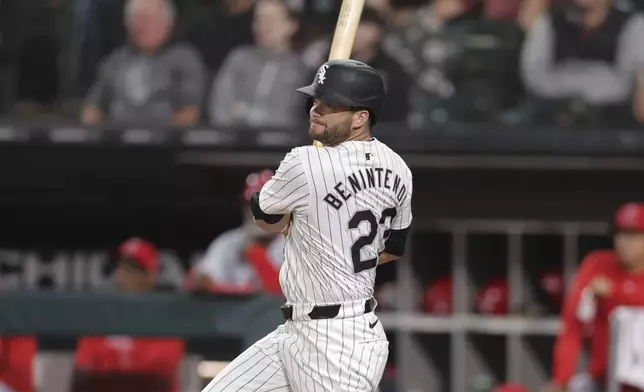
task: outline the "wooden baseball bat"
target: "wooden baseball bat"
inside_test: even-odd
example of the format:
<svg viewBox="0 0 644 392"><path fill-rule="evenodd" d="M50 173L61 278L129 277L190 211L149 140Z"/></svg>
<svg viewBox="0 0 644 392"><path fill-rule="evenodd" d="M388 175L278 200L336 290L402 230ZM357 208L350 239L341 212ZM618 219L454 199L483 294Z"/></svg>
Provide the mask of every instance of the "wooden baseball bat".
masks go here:
<svg viewBox="0 0 644 392"><path fill-rule="evenodd" d="M349 59L352 51L356 33L360 20L365 0L343 0L339 14L330 51L329 60L342 59ZM318 141L314 141L313 145L320 147L324 145Z"/></svg>

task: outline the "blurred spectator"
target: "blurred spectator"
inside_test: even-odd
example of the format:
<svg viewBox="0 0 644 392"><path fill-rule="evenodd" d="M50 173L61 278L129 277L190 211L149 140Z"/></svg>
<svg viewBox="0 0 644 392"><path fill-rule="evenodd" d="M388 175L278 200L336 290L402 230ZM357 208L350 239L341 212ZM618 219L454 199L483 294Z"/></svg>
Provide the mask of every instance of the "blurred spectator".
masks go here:
<svg viewBox="0 0 644 392"><path fill-rule="evenodd" d="M522 2L521 0L483 0L484 6L484 17L488 19L505 19L514 20L518 17Z"/></svg>
<svg viewBox="0 0 644 392"><path fill-rule="evenodd" d="M532 27L535 21L544 11L548 9L549 4L549 0L522 0L521 5L519 9L517 17L517 21L523 30L527 31Z"/></svg>
<svg viewBox="0 0 644 392"><path fill-rule="evenodd" d="M11 19L6 27L7 34L6 38L13 69L10 75L12 79L8 93L13 105L12 110L13 114L21 116L34 116L55 113L62 88L59 71L59 59L62 49L62 39L60 35L59 28L61 17L65 10L64 3L57 1L18 1L14 2L9 1L4 10L10 12L6 18ZM0 94L6 94L3 90Z"/></svg>
<svg viewBox="0 0 644 392"><path fill-rule="evenodd" d="M291 41L298 28L298 19L282 0L261 0L256 4L253 22L253 29L256 45L239 48L233 51L226 60L214 82L209 105L211 123L226 126L277 127L292 127L304 121L304 102L294 94L294 89L308 82L309 72L297 55L291 49Z"/></svg>
<svg viewBox="0 0 644 392"><path fill-rule="evenodd" d="M454 89L444 75L444 66L454 51L453 45L449 41L448 29L464 20L473 20L477 17L468 14L469 6L469 0L437 0L419 8L410 24L401 31L396 31L389 34L384 42L385 50L391 53L393 57L399 60L408 72L418 78L424 88L435 92L440 95L446 95Z"/></svg>
<svg viewBox="0 0 644 392"><path fill-rule="evenodd" d="M366 0L365 5L365 9L370 9L376 11L381 18L387 18L396 11L393 8L390 0Z"/></svg>
<svg viewBox="0 0 644 392"><path fill-rule="evenodd" d="M128 391L137 385L138 389L152 392L171 391L178 392L178 373L180 364L184 354L185 346L183 340L172 338L144 338L124 336L106 336L102 337L80 337L77 347L72 392L96 392L98 382L104 386L100 390L108 390L107 385L111 385L111 390ZM153 291L159 270L159 258L157 249L153 244L138 238L131 238L119 246L120 259L115 274L116 282L119 290L132 293L141 293Z"/></svg>
<svg viewBox="0 0 644 392"><path fill-rule="evenodd" d="M300 20L300 24L298 32L294 38L294 49L299 52L302 48L311 44L320 38L329 39L329 36L333 34L337 21L338 11L341 7L342 0L285 0L292 11L298 13ZM311 66L316 71L322 62L327 61L327 57L321 62L317 62Z"/></svg>
<svg viewBox="0 0 644 392"><path fill-rule="evenodd" d="M389 0L393 12L389 17L388 23L393 27L401 29L409 25L417 17L419 8L425 7L428 3L431 4L433 0L428 1L426 0Z"/></svg>
<svg viewBox="0 0 644 392"><path fill-rule="evenodd" d="M366 7L363 11L359 25L357 29L351 58L368 64L377 70L384 78L387 88L387 99L382 113L377 120L381 121L402 122L406 121L409 108L408 99L411 83L411 79L398 62L394 60L382 50L382 43L386 26L386 22L375 9ZM319 47L314 67L318 68L320 64L325 62L329 52L331 43L329 38Z"/></svg>
<svg viewBox="0 0 644 392"><path fill-rule="evenodd" d="M35 392L35 363L38 350L38 340L36 336L14 336L0 337L0 392Z"/></svg>
<svg viewBox="0 0 644 392"><path fill-rule="evenodd" d="M0 392L35 392L34 368L38 349L38 343L37 338L29 336L0 337Z"/></svg>
<svg viewBox="0 0 644 392"><path fill-rule="evenodd" d="M517 16L517 20L520 26L525 30L529 30L540 15L553 6L557 6L572 1L570 0L521 0ZM492 0L490 1L501 2L501 0Z"/></svg>
<svg viewBox="0 0 644 392"><path fill-rule="evenodd" d="M186 30L185 34L186 40L192 43L201 51L208 71L212 74L216 74L225 59L231 51L240 46L253 44L252 27L253 11L255 2L251 0L225 0L211 1L185 0L186 8L191 3L198 3L191 7L190 15L186 15Z"/></svg>
<svg viewBox="0 0 644 392"><path fill-rule="evenodd" d="M394 60L382 50L382 43L386 26L386 22L377 11L369 7L365 7L361 16L360 23L356 32L351 58L368 64L377 70L384 78L387 88L387 97L382 114L378 116L378 121L405 122L409 111L408 97L411 84L411 79L398 62ZM309 48L305 54L307 65L315 70L327 60L331 44L331 36L319 42L318 48Z"/></svg>
<svg viewBox="0 0 644 392"><path fill-rule="evenodd" d="M127 40L125 28L123 10L127 0L75 0L73 7L73 25L72 46L71 50L73 58L69 71L70 81L73 85L70 94L74 96L81 96L85 95L95 79L100 62L116 49L124 44Z"/></svg>
<svg viewBox="0 0 644 392"><path fill-rule="evenodd" d="M168 0L130 0L125 7L126 21L132 45L127 45L112 53L102 64L98 79L90 90L81 116L84 123L91 125L97 124L105 120L121 124L164 125L193 125L199 120L205 75L202 62L198 54L192 47L171 41L171 34L174 26L175 10L173 3Z"/></svg>
<svg viewBox="0 0 644 392"><path fill-rule="evenodd" d="M11 47L13 42L11 31L12 33L13 27L9 23L11 19L11 9L9 6L9 2L0 2L0 115L4 114L8 109L12 93L12 86L13 84L11 75L12 69L12 49Z"/></svg>
<svg viewBox="0 0 644 392"><path fill-rule="evenodd" d="M634 99L634 114L635 118L640 124L644 124L644 63L638 67L637 73L635 90Z"/></svg>
<svg viewBox="0 0 644 392"><path fill-rule="evenodd" d="M398 63L381 50L385 26L385 22L375 10L366 8L363 12L356 34L351 58L368 64L374 68L383 76L387 89L387 98L382 113L379 117L378 121L406 122L409 108L408 102L411 80Z"/></svg>
<svg viewBox="0 0 644 392"><path fill-rule="evenodd" d="M249 175L245 182L242 199L243 223L241 227L223 233L212 242L202 260L192 270L186 284L188 290L205 291L216 293L250 293L258 291L275 294L282 294L279 282L279 271L283 261L284 236L268 233L258 228L254 223L254 219L250 210L249 202L252 195L257 192L271 179L273 172L267 169L261 172Z"/></svg>
<svg viewBox="0 0 644 392"><path fill-rule="evenodd" d="M577 124L583 122L617 124L627 123L631 118L631 99L635 85L636 72L644 59L644 47L640 44L644 36L644 19L640 15L617 8L611 0L575 0L571 2L552 7L538 18L530 30L524 46L521 63L525 83L529 92L534 98L536 114L530 120L552 116L555 122L562 124ZM546 111L544 116L541 108Z"/></svg>
<svg viewBox="0 0 644 392"><path fill-rule="evenodd" d="M466 121L483 121L488 119L505 92L501 91L503 86L494 84L489 77L474 74L480 67L485 72L501 73L501 66L497 66L498 70L490 69L489 61L482 65L480 60L472 58L466 47L471 44L469 36L477 26L482 11L481 4L471 0L437 0L431 4L420 8L409 26L401 30L391 33L384 41L386 51L394 58L400 61L407 72L411 74L414 80L410 102L411 106L410 124L415 127L427 127L434 123L444 123L451 119Z"/></svg>
<svg viewBox="0 0 644 392"><path fill-rule="evenodd" d="M292 49L299 54L302 60L309 69L311 79L314 76L321 64L327 61L330 48L330 44L335 28L337 21L337 13L341 6L341 0L285 0L292 11L298 14L300 21L298 32L295 34L292 45ZM368 7L367 3L364 7Z"/></svg>

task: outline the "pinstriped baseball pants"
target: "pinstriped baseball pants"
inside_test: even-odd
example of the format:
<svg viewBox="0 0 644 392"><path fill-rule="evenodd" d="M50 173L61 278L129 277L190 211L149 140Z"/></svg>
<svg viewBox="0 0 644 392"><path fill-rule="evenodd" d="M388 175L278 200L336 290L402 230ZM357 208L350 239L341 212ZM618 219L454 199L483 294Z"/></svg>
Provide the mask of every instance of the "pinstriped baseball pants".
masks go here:
<svg viewBox="0 0 644 392"><path fill-rule="evenodd" d="M316 392L368 392L376 390L384 371L388 354L388 342L381 324L375 314L371 312L360 316L340 319L328 319L304 321L288 321L249 348L232 362L207 385L202 392L231 392L244 391L267 392L271 391Z"/></svg>

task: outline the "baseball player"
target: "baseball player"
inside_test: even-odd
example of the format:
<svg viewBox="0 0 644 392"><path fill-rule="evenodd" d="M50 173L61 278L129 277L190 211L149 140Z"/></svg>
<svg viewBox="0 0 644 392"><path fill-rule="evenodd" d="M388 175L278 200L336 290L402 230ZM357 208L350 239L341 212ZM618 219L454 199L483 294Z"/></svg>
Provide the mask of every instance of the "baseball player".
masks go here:
<svg viewBox="0 0 644 392"><path fill-rule="evenodd" d="M263 185L271 179L274 174L273 170L263 170L256 173L252 173L247 177L242 191L243 213L243 222L240 227L227 231L215 239L208 248L202 260L196 264L189 275L185 285L187 290L207 291L217 293L241 293L262 292L281 295L282 291L279 285L279 270L283 261L284 237L278 233L267 233L256 226L248 204L253 194L261 189Z"/></svg>
<svg viewBox="0 0 644 392"><path fill-rule="evenodd" d="M593 392L605 390L609 357L610 315L619 306L644 307L644 203L627 203L617 210L614 220L614 249L595 250L587 255L579 266L565 299L562 314L562 327L554 348L553 363L553 380L541 391L546 392L570 391L575 392ZM584 347L583 342L589 331L590 326L589 361L587 371L579 375L575 375L579 368L579 358ZM633 386L622 385L620 391L641 391Z"/></svg>
<svg viewBox="0 0 644 392"><path fill-rule="evenodd" d="M91 335L79 337L76 351L74 371L69 392L80 392L116 390L125 392L137 390L178 392L180 388L178 374L178 370L185 352L185 343L182 339L170 337L102 336ZM118 247L119 259L115 275L119 291L134 293L150 292L154 289L160 268L159 252L154 244L140 238L130 238Z"/></svg>
<svg viewBox="0 0 644 392"><path fill-rule="evenodd" d="M406 164L395 152L372 136L371 131L384 100L385 90L383 79L372 67L354 60L332 60L320 67L311 85L296 90L308 96L310 120L309 136L323 143L324 147L307 146L295 148L287 154L273 177L249 202L258 227L270 232L286 231L285 260L280 272L280 283L287 302L281 309L286 322L245 351L212 380L202 392L239 391L289 391L304 392L327 391L375 391L380 380L388 357L388 342L383 328L374 312L376 301L372 298L377 265L395 260L403 255L411 219L412 175Z"/></svg>

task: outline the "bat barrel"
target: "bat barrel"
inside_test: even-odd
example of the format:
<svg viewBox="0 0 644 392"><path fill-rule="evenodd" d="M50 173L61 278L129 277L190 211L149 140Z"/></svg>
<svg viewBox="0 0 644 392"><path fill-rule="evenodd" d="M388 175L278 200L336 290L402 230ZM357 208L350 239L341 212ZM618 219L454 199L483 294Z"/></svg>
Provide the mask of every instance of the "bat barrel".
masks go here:
<svg viewBox="0 0 644 392"><path fill-rule="evenodd" d="M330 51L329 60L344 59L349 59L351 54L357 30L364 5L364 0L343 0L339 14ZM313 145L319 147L324 145L318 141L314 141Z"/></svg>
<svg viewBox="0 0 644 392"><path fill-rule="evenodd" d="M329 57L329 60L342 59L346 59L350 58L358 25L359 25L361 14L364 7L364 0L343 0L335 30Z"/></svg>

